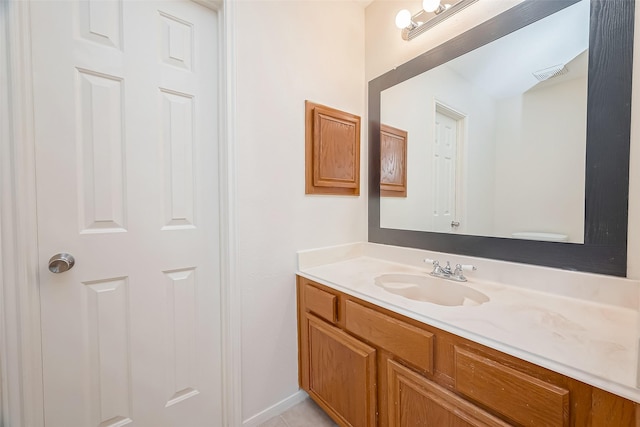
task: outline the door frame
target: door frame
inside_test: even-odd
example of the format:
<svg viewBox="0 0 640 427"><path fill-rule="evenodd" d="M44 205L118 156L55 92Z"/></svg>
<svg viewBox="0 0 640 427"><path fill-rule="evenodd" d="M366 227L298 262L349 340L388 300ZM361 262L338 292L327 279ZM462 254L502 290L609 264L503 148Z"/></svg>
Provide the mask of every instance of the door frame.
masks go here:
<svg viewBox="0 0 640 427"><path fill-rule="evenodd" d="M30 24L30 1L0 0L0 39L8 41L0 44L0 69L7 72L0 72L0 410L0 426L44 427L42 353L41 342L36 203L34 116ZM241 297L237 283L237 245L235 187L235 68L235 6L233 0L192 0L218 12L219 32L219 129L220 251L221 272L220 297L222 359L221 364L223 425L228 427L241 426Z"/></svg>

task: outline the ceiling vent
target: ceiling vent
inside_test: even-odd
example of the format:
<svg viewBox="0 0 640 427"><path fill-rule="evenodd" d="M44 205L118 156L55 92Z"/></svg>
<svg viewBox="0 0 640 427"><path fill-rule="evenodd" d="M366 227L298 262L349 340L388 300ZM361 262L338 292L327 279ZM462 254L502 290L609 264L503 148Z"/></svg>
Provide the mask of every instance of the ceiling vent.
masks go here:
<svg viewBox="0 0 640 427"><path fill-rule="evenodd" d="M548 68L536 71L532 73L534 77L540 81L544 81L549 79L555 77L569 73L567 68L564 64L560 64Z"/></svg>

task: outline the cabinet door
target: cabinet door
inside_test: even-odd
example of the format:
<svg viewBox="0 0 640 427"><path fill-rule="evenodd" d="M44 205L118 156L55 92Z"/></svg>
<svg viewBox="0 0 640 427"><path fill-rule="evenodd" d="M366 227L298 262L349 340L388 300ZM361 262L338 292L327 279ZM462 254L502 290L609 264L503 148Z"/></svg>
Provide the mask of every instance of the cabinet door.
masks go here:
<svg viewBox="0 0 640 427"><path fill-rule="evenodd" d="M440 386L392 360L388 360L388 383L389 427L483 427L508 427L508 424L491 415Z"/></svg>
<svg viewBox="0 0 640 427"><path fill-rule="evenodd" d="M342 426L365 427L373 427L376 423L376 350L340 330L307 313L305 315L307 327L308 362L308 394Z"/></svg>

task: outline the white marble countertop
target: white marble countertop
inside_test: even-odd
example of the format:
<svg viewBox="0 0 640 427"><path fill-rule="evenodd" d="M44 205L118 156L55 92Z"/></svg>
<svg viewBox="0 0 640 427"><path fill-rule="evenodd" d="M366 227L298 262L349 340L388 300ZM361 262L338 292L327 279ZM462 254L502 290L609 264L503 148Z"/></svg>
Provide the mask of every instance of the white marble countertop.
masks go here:
<svg viewBox="0 0 640 427"><path fill-rule="evenodd" d="M639 304L640 286L637 281L549 269L539 278L546 282L541 290L517 281L517 286L503 284L481 274L483 267L491 273L503 267L515 274L527 274L527 270L542 268L472 258L363 243L311 251L302 251L298 253L299 275L406 316L552 370L640 403L640 390L638 386ZM431 268L416 263L417 258L435 257L443 261L480 263L478 271L467 273L469 281L464 284L487 295L491 300L478 306L444 306L411 300L391 293L374 284L374 279L382 274L405 273L427 276ZM549 277L560 282L567 281L569 290L556 283L553 287L554 291L547 291ZM585 295L580 295L580 282L585 290ZM599 294L610 295L606 298L597 298Z"/></svg>

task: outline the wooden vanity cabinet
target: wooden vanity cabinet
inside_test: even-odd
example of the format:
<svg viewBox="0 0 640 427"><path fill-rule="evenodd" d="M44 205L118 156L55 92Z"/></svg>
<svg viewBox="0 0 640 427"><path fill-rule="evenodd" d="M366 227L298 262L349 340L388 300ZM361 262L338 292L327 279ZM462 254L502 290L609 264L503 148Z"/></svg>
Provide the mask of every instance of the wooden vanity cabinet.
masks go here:
<svg viewBox="0 0 640 427"><path fill-rule="evenodd" d="M484 411L460 397L395 361L389 359L387 368L388 378L387 387L388 407L388 425L394 427L427 426L469 427L508 427L508 424Z"/></svg>
<svg viewBox="0 0 640 427"><path fill-rule="evenodd" d="M358 427L480 427L533 426L558 427L640 427L640 405L578 381L387 310L304 278L297 277L299 361L299 386L341 426Z"/></svg>
<svg viewBox="0 0 640 427"><path fill-rule="evenodd" d="M305 344L299 346L299 372L300 386L337 422L342 426L363 427L376 427L376 350L331 324L336 321L337 301L332 295L313 286L308 286L301 299L306 302L304 311L299 311L299 342Z"/></svg>

